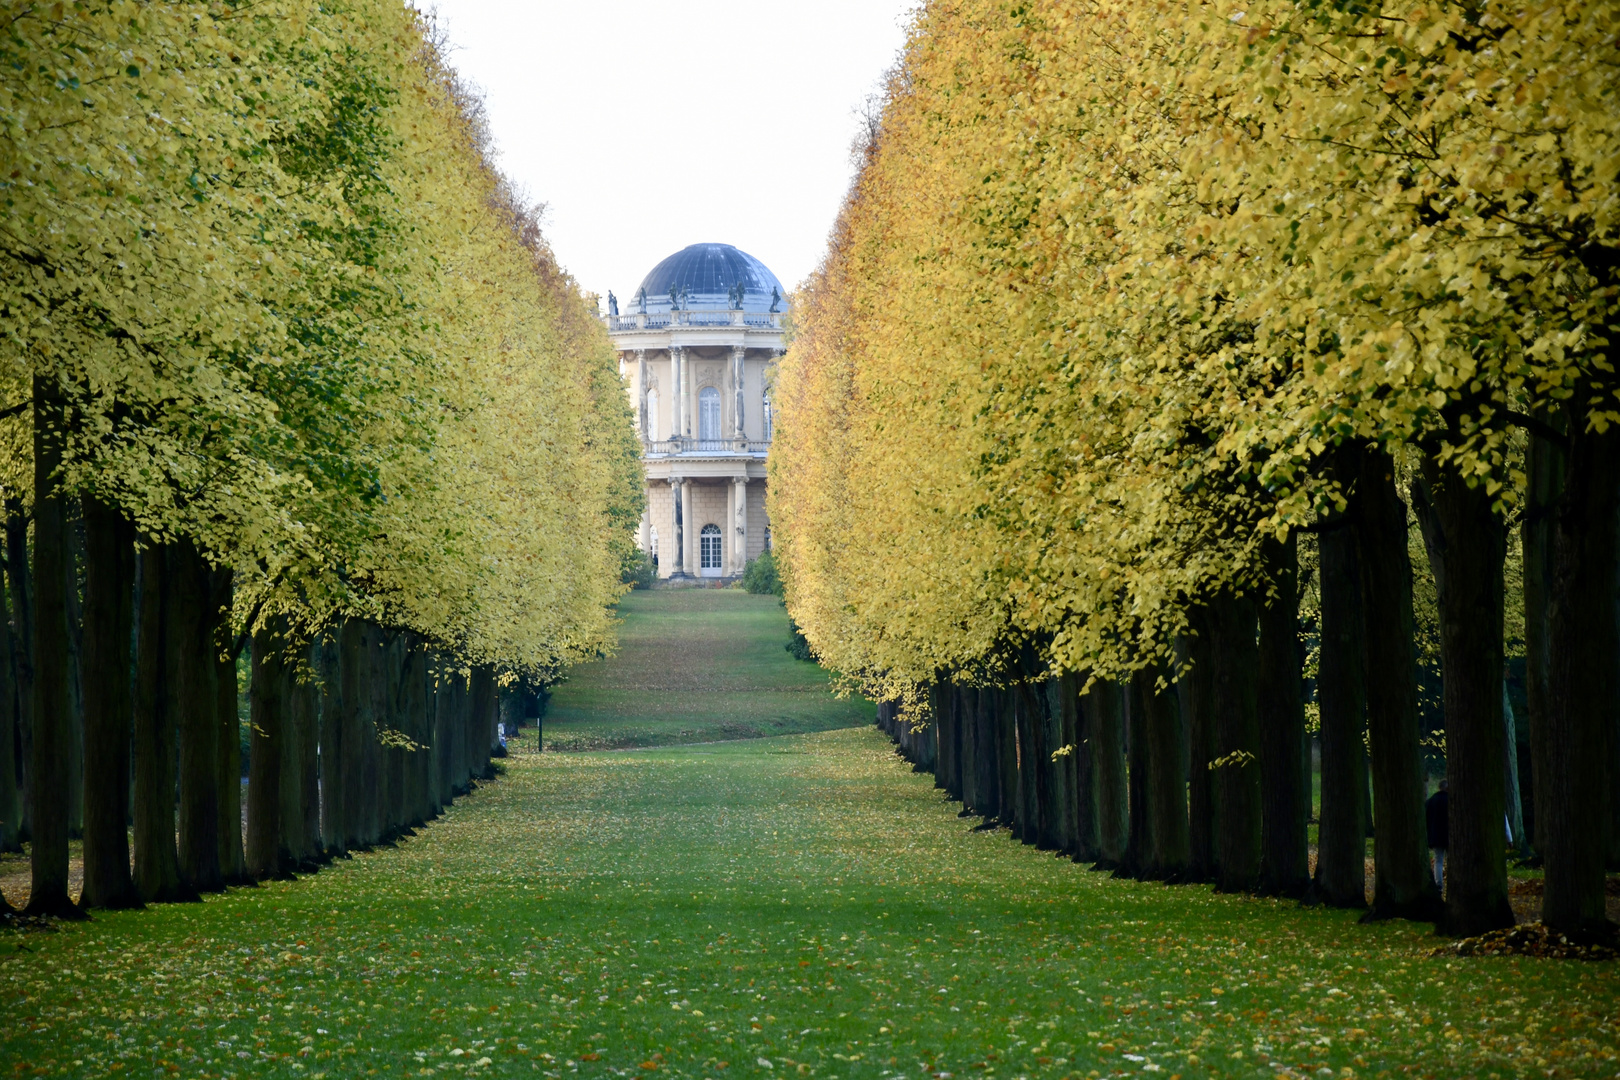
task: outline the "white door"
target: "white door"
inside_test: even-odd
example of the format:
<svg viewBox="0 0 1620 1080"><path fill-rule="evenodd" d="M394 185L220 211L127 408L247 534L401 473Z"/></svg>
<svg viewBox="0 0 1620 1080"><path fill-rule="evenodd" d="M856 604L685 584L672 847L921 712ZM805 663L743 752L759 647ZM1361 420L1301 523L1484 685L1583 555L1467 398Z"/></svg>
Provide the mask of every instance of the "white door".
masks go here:
<svg viewBox="0 0 1620 1080"><path fill-rule="evenodd" d="M713 524L704 525L700 533L700 577L720 577L722 573L722 536L720 528Z"/></svg>
<svg viewBox="0 0 1620 1080"><path fill-rule="evenodd" d="M715 444L720 440L721 417L720 396L718 390L713 387L704 387L699 393L699 443Z"/></svg>

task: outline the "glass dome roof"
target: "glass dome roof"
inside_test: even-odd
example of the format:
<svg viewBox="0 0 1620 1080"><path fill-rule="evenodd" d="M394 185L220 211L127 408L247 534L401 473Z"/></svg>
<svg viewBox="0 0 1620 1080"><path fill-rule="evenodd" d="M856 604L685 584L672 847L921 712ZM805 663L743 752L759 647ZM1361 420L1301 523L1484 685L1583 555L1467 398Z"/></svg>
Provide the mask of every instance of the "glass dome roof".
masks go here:
<svg viewBox="0 0 1620 1080"><path fill-rule="evenodd" d="M762 312L785 309L785 293L776 277L762 262L731 245L716 243L701 243L689 246L661 261L644 278L637 293L621 304L621 310L627 314L640 312L643 293L648 313L668 312L677 306L682 310L736 310L740 285L742 310Z"/></svg>

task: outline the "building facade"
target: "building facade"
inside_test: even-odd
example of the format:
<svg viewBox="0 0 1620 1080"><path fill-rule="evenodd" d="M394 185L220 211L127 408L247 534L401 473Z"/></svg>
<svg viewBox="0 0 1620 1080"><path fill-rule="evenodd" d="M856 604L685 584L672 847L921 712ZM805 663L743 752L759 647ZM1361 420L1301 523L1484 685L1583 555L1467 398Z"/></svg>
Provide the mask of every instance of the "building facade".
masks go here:
<svg viewBox="0 0 1620 1080"><path fill-rule="evenodd" d="M782 351L784 296L780 283L764 264L728 244L696 244L669 256L652 269L621 313L619 300L610 293L606 325L617 349L642 443L648 507L640 528L640 546L653 554L661 579L735 578L770 545L765 508L766 461L772 433L767 373Z"/></svg>

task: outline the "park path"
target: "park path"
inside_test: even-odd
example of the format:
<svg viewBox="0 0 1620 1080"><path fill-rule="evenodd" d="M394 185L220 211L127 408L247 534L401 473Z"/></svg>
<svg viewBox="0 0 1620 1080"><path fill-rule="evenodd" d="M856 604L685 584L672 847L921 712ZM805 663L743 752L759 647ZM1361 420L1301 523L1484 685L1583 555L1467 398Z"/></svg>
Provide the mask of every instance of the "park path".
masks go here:
<svg viewBox="0 0 1620 1080"><path fill-rule="evenodd" d="M0 939L0 1060L63 1076L299 1076L424 1075L778 1077L788 1076L941 1077L1234 1076L1374 1075L1408 1064L1419 1077L1519 1075L1539 1056L1560 1076L1588 1075L1614 1047L1615 966L1425 959L1433 940L1404 925L1355 926L1353 915L1114 880L969 826L922 775L912 773L871 727L707 746L589 754L538 753L520 742L502 777L399 846L358 855L309 878L143 912L101 914L94 923ZM1537 1043L1525 1035L1557 1026L1559 1035Z"/></svg>

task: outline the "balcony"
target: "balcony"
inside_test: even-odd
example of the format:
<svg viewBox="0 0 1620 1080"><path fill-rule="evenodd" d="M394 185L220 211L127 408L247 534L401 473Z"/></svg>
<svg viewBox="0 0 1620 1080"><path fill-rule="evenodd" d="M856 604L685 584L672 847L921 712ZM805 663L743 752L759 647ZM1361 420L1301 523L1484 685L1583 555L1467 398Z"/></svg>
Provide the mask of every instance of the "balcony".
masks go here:
<svg viewBox="0 0 1620 1080"><path fill-rule="evenodd" d="M728 439L708 440L681 438L644 443L644 456L648 458L659 458L676 456L741 457L763 458L767 455L770 444L769 440Z"/></svg>
<svg viewBox="0 0 1620 1080"><path fill-rule="evenodd" d="M783 313L703 310L682 311L605 316L605 321L610 332L638 330L662 330L674 327L695 327L699 328L730 327L761 329L781 329Z"/></svg>

